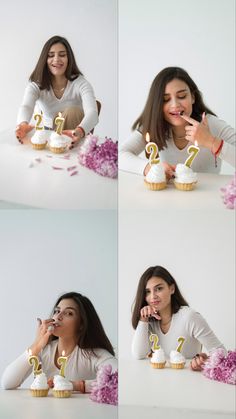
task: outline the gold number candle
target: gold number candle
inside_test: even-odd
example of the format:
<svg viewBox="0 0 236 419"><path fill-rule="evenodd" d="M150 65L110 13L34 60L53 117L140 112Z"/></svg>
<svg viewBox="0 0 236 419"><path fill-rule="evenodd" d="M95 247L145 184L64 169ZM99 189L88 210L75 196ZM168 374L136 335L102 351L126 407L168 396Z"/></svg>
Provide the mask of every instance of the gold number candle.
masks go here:
<svg viewBox="0 0 236 419"><path fill-rule="evenodd" d="M149 338L150 342L153 342L152 346L152 350L154 351L160 349L160 345L159 347L158 342L159 340L158 335L155 334L151 334Z"/></svg>
<svg viewBox="0 0 236 419"><path fill-rule="evenodd" d="M63 128L65 120L65 118L63 118L61 112L59 112L58 114L58 118L57 116L55 120L56 127L57 125L56 132L57 134L61 135L62 133Z"/></svg>
<svg viewBox="0 0 236 419"><path fill-rule="evenodd" d="M40 125L42 121L42 114L35 114L34 117L35 121L37 121L35 127L36 130L43 130L43 126L40 127Z"/></svg>
<svg viewBox="0 0 236 419"><path fill-rule="evenodd" d="M196 157L200 150L198 146L198 144L196 140L195 145L190 145L187 150L188 154L190 154L190 155L185 162L185 165L190 168L193 162L193 161Z"/></svg>
<svg viewBox="0 0 236 419"><path fill-rule="evenodd" d="M37 356L32 355L32 351L30 349L29 351L29 355L30 355L28 359L29 364L32 366L33 366L33 371L34 375L38 375L42 373L42 370L40 366L39 360Z"/></svg>
<svg viewBox="0 0 236 419"><path fill-rule="evenodd" d="M65 357L65 351L62 351L62 356L59 357L57 361L59 366L60 366L60 370L59 374L64 377L65 377L65 369L67 361L67 357Z"/></svg>
<svg viewBox="0 0 236 419"><path fill-rule="evenodd" d="M150 137L148 132L146 135L146 141L147 143L145 148L148 155L149 154L150 154L149 161L150 164L158 164L160 161L160 159L158 155L158 148L156 143L152 142L150 142Z"/></svg>
<svg viewBox="0 0 236 419"><path fill-rule="evenodd" d="M185 341L185 338L183 337L179 337L178 340L179 344L176 350L176 351L181 352L183 345Z"/></svg>

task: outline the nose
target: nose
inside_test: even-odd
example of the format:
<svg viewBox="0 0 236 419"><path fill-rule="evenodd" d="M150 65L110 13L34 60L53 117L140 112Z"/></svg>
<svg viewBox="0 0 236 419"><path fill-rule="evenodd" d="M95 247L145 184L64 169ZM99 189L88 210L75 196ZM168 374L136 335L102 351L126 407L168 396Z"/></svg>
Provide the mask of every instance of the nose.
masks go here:
<svg viewBox="0 0 236 419"><path fill-rule="evenodd" d="M151 299L154 299L156 296L156 292L157 291L153 290L151 292Z"/></svg>
<svg viewBox="0 0 236 419"><path fill-rule="evenodd" d="M170 105L174 108L178 106L179 104L179 99L176 97L174 96L170 98Z"/></svg>
<svg viewBox="0 0 236 419"><path fill-rule="evenodd" d="M63 319L63 315L65 313L62 311L60 312L55 314L54 318L56 319L54 320L59 320L59 321Z"/></svg>

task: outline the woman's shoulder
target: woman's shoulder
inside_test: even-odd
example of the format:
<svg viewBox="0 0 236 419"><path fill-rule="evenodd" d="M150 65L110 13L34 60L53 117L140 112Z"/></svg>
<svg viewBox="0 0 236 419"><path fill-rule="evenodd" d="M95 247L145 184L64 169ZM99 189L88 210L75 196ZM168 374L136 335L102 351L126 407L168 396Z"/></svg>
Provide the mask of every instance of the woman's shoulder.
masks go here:
<svg viewBox="0 0 236 419"><path fill-rule="evenodd" d="M191 319L195 317L196 314L199 314L196 310L191 307L187 306L181 306L179 310L176 314L180 317L184 317L187 321L187 319Z"/></svg>
<svg viewBox="0 0 236 419"><path fill-rule="evenodd" d="M206 115L208 123L210 127L210 128L214 128L223 127L227 125L228 125L227 122L221 119L216 116L211 114L208 114Z"/></svg>
<svg viewBox="0 0 236 419"><path fill-rule="evenodd" d="M90 85L90 84L86 78L82 75L79 75L78 77L71 81L70 80L71 86L80 87L84 85Z"/></svg>

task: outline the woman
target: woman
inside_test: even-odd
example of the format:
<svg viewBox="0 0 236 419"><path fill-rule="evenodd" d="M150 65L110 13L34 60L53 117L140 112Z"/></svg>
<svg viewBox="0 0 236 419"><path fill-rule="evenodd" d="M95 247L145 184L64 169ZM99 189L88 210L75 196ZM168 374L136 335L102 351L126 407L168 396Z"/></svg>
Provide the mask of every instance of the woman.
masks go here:
<svg viewBox="0 0 236 419"><path fill-rule="evenodd" d="M32 372L32 367L28 364L29 350L31 350L33 355L39 356L42 365L42 369L48 379L49 386L53 387L53 377L59 373L59 366L57 360L63 350L68 358L65 372L66 378L72 382L74 391L90 392L92 382L96 377L97 371L101 365L111 364L113 368L117 368L117 363L114 357L114 351L110 342L106 335L100 320L92 304L88 298L80 294L73 292L62 295L56 302L51 319L42 320L38 319L39 323L36 338L31 346L11 364L7 367L2 377L2 387L5 389L13 389L19 387Z"/></svg>
<svg viewBox="0 0 236 419"><path fill-rule="evenodd" d="M25 91L24 98L18 113L17 121L16 136L21 144L23 139L33 128L30 122L36 103L43 114L43 118L45 129L51 129L55 127L54 120L60 111L65 119L64 129L64 133L72 138L72 146L75 144L94 128L98 121L97 105L92 87L83 76L76 63L73 52L70 45L66 39L60 36L54 36L46 42L43 48L37 64L33 72L30 77L30 81Z"/></svg>
<svg viewBox="0 0 236 419"><path fill-rule="evenodd" d="M236 138L234 129L221 120L204 104L201 93L196 85L184 69L176 67L169 67L162 70L153 81L145 107L142 113L134 123L132 129L135 130L129 140L120 147L120 169L144 175L151 169L146 159L138 155L145 149L147 131L150 135L151 140L158 145L161 160L164 165L167 178L173 177L176 164L185 162L188 156L187 149L190 144L197 141L200 148L200 152L192 165L193 170L197 172L206 172L219 173L222 159L235 167L235 150Z"/></svg>
<svg viewBox="0 0 236 419"><path fill-rule="evenodd" d="M146 357L151 348L149 337L152 333L157 335L159 339L158 343L162 348L167 356L170 354L171 350L175 350L178 345L178 337L184 337L185 341L183 347L182 352L185 357L189 359L193 358L191 362L191 366L193 370L201 370L205 360L207 359L207 354L200 351L203 344L208 352L217 348L224 347L217 338L201 315L197 312L189 307L188 304L181 294L176 282L170 273L164 268L159 265L154 267L149 267L143 274L139 282L137 293L133 310L132 323L135 330L132 346L132 353L135 358L141 359Z"/></svg>

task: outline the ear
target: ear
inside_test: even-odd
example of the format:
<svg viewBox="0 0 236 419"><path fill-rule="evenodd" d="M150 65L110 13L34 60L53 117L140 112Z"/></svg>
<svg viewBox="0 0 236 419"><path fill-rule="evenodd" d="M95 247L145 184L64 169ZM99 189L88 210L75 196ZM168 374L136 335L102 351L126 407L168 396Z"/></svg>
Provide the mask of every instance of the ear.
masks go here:
<svg viewBox="0 0 236 419"><path fill-rule="evenodd" d="M171 294L174 294L175 290L175 286L173 283L170 287Z"/></svg>
<svg viewBox="0 0 236 419"><path fill-rule="evenodd" d="M191 95L192 97L191 103L194 104L195 102L195 98L194 94Z"/></svg>

